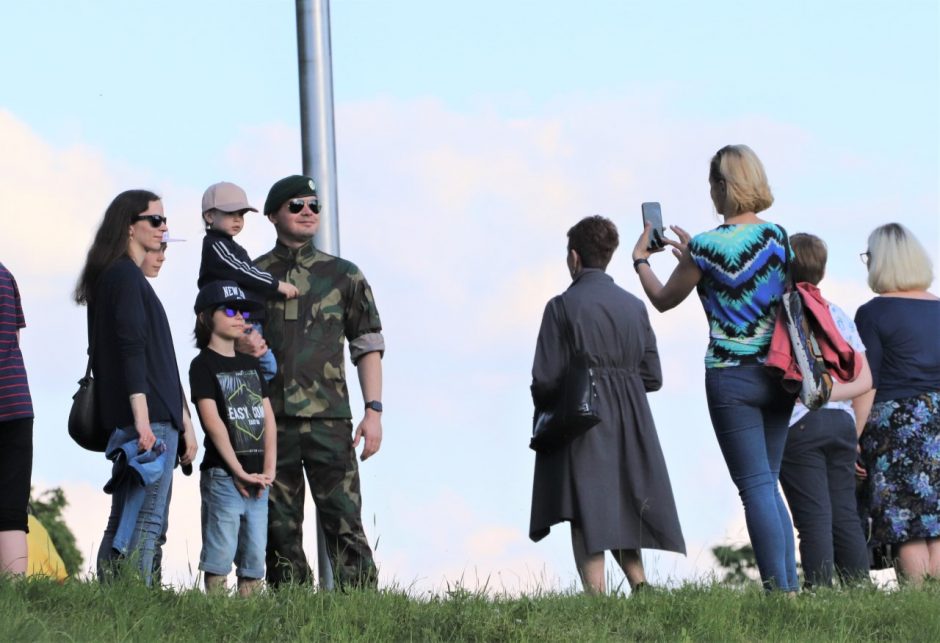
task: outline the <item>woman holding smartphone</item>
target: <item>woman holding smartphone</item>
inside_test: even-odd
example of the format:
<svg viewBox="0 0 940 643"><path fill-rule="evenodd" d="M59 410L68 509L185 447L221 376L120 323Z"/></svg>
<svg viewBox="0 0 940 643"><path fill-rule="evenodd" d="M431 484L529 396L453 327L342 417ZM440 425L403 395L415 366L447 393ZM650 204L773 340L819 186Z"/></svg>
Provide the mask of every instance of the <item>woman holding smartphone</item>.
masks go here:
<svg viewBox="0 0 940 643"><path fill-rule="evenodd" d="M764 589L794 592L798 589L792 524L777 485L790 416L795 399L764 366L786 280L786 233L782 227L757 216L772 205L773 199L762 164L752 150L744 145L727 145L711 158L709 170L710 193L715 209L725 220L716 228L693 237L679 226L670 226L679 241L662 237L662 243L671 246L679 263L664 285L650 267L648 257L664 248L649 249L652 226L648 222L633 251L634 266L647 296L660 313L676 307L696 288L708 319L711 334L705 357L707 398L712 424L728 470L742 500L748 530Z"/></svg>

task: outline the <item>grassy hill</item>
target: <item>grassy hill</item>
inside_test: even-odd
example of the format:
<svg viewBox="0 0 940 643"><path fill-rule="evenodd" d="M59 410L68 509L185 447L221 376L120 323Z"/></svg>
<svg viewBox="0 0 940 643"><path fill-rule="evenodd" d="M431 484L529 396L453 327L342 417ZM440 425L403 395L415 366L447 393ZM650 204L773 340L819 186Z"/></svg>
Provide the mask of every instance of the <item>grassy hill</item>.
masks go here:
<svg viewBox="0 0 940 643"><path fill-rule="evenodd" d="M106 588L92 582L71 581L61 585L42 579L16 582L0 578L0 641L242 641L295 640L336 641L611 641L634 640L671 641L940 641L940 584L918 591L905 589L889 592L872 588L821 591L792 598L763 595L756 585L740 591L717 585L691 585L629 597L552 594L524 597L485 596L459 589L440 595L418 597L396 590L331 593L293 587L244 599L225 596L207 596L199 591L150 590L134 582L120 582Z"/></svg>

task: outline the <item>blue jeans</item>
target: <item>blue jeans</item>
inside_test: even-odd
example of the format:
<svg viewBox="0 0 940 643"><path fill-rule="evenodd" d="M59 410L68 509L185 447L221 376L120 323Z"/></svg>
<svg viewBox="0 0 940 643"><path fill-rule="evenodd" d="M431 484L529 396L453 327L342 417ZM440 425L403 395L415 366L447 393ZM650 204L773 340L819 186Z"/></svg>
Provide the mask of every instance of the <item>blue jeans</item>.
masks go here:
<svg viewBox="0 0 940 643"><path fill-rule="evenodd" d="M129 476L113 493L111 511L97 556L98 578L106 581L108 572L112 570L115 562L127 557L136 556L136 564L146 584L150 585L152 580L155 544L163 530L164 521L166 517L176 451L178 447L179 433L169 422L151 422L151 429L157 439L166 442L167 457L163 459L164 469L160 478L143 488L144 495L126 551L114 549L115 537L125 509L135 503L133 481ZM132 426L122 429L129 435L137 435L136 429Z"/></svg>
<svg viewBox="0 0 940 643"><path fill-rule="evenodd" d="M234 560L238 579L264 579L268 521L268 490L264 489L259 497L253 489L248 498L243 497L235 486L232 476L224 468L215 467L202 471L200 480L202 536L203 545L198 569L211 574L225 576L229 574Z"/></svg>
<svg viewBox="0 0 940 643"><path fill-rule="evenodd" d="M788 425L795 398L784 391L778 378L773 377L765 367L758 365L706 369L706 394L712 423L729 472L743 502L746 524L763 585L768 590L798 591L798 583L791 520L778 488L778 479L787 435Z"/></svg>

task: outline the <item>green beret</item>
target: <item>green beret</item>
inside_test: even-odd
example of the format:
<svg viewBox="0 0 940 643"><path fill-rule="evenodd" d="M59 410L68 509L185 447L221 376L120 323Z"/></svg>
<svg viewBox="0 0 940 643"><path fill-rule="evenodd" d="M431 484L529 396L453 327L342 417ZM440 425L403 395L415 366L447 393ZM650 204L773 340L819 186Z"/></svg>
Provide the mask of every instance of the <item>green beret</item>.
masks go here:
<svg viewBox="0 0 940 643"><path fill-rule="evenodd" d="M313 196L317 196L315 181L310 177L299 175L291 175L276 182L270 189L264 205L264 214L268 215L277 211L285 201L298 197Z"/></svg>

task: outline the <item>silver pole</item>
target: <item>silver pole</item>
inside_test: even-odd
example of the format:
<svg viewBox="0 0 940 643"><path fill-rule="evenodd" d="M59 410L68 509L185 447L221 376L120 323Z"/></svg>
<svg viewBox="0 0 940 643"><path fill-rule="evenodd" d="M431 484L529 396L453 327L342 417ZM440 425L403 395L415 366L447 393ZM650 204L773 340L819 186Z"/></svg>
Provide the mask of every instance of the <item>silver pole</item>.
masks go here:
<svg viewBox="0 0 940 643"><path fill-rule="evenodd" d="M318 196L321 204L320 223L314 242L315 247L336 257L340 255L334 129L332 73L330 34L329 0L296 0L296 9L303 174L313 178L316 183ZM317 511L317 539L319 584L322 589L330 590L334 588L333 570L327 551L320 515Z"/></svg>
<svg viewBox="0 0 940 643"><path fill-rule="evenodd" d="M296 0L301 119L302 159L304 175L314 177L321 206L321 222L313 243L318 249L336 256L340 254L334 123L329 0Z"/></svg>

